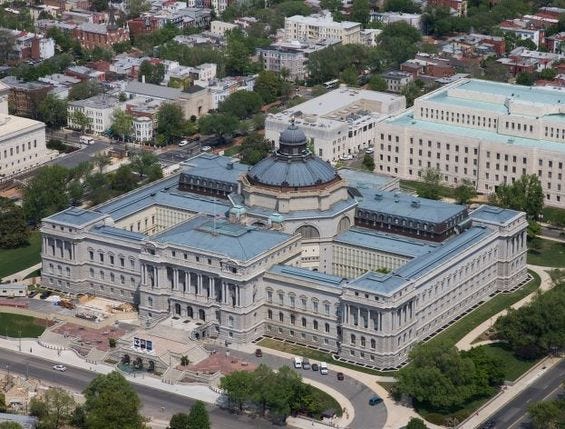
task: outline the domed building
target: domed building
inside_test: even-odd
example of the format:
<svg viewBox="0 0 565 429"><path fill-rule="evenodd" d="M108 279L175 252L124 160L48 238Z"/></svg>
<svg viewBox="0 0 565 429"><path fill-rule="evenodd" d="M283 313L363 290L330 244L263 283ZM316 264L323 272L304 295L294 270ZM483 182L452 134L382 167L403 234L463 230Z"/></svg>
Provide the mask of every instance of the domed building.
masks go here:
<svg viewBox="0 0 565 429"><path fill-rule="evenodd" d="M241 177L241 189L240 200L235 203L246 207L244 222L255 225L272 227L273 219L278 219L277 226L283 231L291 234L300 233L305 241L305 254L312 254L312 261L316 261L319 253L319 242L326 240L330 240L337 234L347 229L353 224L356 202L349 194L347 184L339 175L332 165L316 156L308 148L308 141L303 131L292 122L290 126L280 134L279 147L268 157L260 161Z"/></svg>

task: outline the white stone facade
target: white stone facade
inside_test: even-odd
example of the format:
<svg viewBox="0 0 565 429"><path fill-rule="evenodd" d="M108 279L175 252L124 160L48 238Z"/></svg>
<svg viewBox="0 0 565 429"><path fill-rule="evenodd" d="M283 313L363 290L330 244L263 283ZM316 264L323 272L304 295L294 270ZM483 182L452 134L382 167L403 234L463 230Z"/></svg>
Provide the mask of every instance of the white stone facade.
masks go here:
<svg viewBox="0 0 565 429"><path fill-rule="evenodd" d="M72 128L79 128L81 127L73 122L73 113L80 110L86 117L90 119L90 124L87 129L97 134L100 134L110 129L113 123L114 112L116 109L125 110L125 104L119 102L117 98L113 96L102 95L98 95L87 99L74 101L68 103L68 126Z"/></svg>
<svg viewBox="0 0 565 429"><path fill-rule="evenodd" d="M330 13L326 11L321 15L313 15L305 17L300 15L285 18L284 37L285 41L289 42L297 40L302 41L318 42L324 40L332 40L341 42L343 44L357 44L361 43L361 23L345 21L339 22L334 21Z"/></svg>

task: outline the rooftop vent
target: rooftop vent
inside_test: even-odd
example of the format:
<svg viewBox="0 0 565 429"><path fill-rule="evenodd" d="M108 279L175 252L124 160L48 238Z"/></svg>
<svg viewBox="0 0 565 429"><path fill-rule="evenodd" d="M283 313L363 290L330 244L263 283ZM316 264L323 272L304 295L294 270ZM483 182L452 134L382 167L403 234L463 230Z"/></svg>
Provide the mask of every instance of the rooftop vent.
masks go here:
<svg viewBox="0 0 565 429"><path fill-rule="evenodd" d="M226 166L227 169L229 170L233 170L234 167L233 162L234 161L229 161Z"/></svg>

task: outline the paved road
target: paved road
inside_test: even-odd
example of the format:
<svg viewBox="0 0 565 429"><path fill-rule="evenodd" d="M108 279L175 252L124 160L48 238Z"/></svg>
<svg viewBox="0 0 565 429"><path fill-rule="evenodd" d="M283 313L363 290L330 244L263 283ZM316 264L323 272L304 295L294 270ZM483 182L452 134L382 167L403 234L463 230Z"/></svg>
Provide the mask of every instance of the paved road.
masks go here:
<svg viewBox="0 0 565 429"><path fill-rule="evenodd" d="M530 404L536 402L556 396L559 392L564 390L560 386L565 380L565 359L538 378L535 382L496 413L491 418L495 423L495 429L530 429L529 420L527 414L527 409Z"/></svg>
<svg viewBox="0 0 565 429"><path fill-rule="evenodd" d="M564 229L553 227L545 227L545 226L541 228L541 235L549 237L558 239L565 240L565 233Z"/></svg>
<svg viewBox="0 0 565 429"><path fill-rule="evenodd" d="M343 381L337 381L336 374L331 371L328 375L322 375L318 372L307 370L295 370L303 376L323 383L337 390L350 400L354 407L355 411L355 416L350 426L351 428L368 429L379 429L384 427L386 421L387 415L386 407L382 404L375 406L368 405L369 398L375 394L363 384L346 376ZM271 367L276 368L286 365L293 368L292 362L280 357L268 354L263 348L263 357L259 358L245 353L231 350L231 355L242 358L255 364L263 363ZM220 347L216 347L217 351L226 350Z"/></svg>
<svg viewBox="0 0 565 429"><path fill-rule="evenodd" d="M17 373L39 379L44 383L60 386L78 392L82 391L95 376L92 372L69 366L67 371L62 373L52 370L53 363L39 358L25 356L11 351L0 349L0 367L4 370L8 368L11 373ZM172 414L179 412L186 412L195 401L190 398L137 384L132 384L139 395L143 405L143 414L154 417L159 420L169 420ZM252 419L242 416L235 415L215 407L208 406L213 429L270 429L274 427L268 422L261 419ZM161 412L161 407L165 407L165 411Z"/></svg>
<svg viewBox="0 0 565 429"><path fill-rule="evenodd" d="M106 143L100 141L96 141L95 143L87 146L72 153L57 157L57 158L49 162L48 165L60 165L67 168L73 168L77 166L81 163L90 160L92 156L99 152L101 152L109 147L110 145Z"/></svg>

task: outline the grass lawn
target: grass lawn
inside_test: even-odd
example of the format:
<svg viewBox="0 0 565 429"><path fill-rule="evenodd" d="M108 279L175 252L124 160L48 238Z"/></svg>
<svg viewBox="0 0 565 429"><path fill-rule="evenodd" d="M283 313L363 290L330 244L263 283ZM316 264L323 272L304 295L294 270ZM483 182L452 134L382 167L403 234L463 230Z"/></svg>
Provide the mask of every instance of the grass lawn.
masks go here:
<svg viewBox="0 0 565 429"><path fill-rule="evenodd" d="M339 403L332 396L325 392L319 389L312 386L313 390L315 394L316 398L315 402L319 403L322 406L320 407L322 411L330 410L330 409L334 410L337 416L342 416L343 411Z"/></svg>
<svg viewBox="0 0 565 429"><path fill-rule="evenodd" d="M38 337L42 334L46 327L46 323L44 320L35 318L30 316L7 313L0 313L0 335L6 335L10 337L19 338L21 333L21 338L33 338Z"/></svg>
<svg viewBox="0 0 565 429"><path fill-rule="evenodd" d="M368 374L377 375L393 376L395 374L382 372L368 368L334 360L329 353L294 344L284 342L269 338L264 338L257 343L258 346L269 348L304 357L309 359L312 361L325 362L351 369Z"/></svg>
<svg viewBox="0 0 565 429"><path fill-rule="evenodd" d="M501 359L504 363L505 381L514 381L536 364L540 360L524 360L517 358L506 344L500 343L493 343L488 345L478 346L485 350L489 356L495 357Z"/></svg>
<svg viewBox="0 0 565 429"><path fill-rule="evenodd" d="M540 285L540 278L535 272L529 272L533 275L534 279L513 293L501 293L486 302L453 324L448 328L430 340L429 342L441 341L449 344L454 345L478 325L536 290Z"/></svg>
<svg viewBox="0 0 565 429"><path fill-rule="evenodd" d="M13 274L41 262L40 252L41 250L41 237L39 231L33 231L30 236L30 243L28 246L14 249L0 250L0 278Z"/></svg>
<svg viewBox="0 0 565 429"><path fill-rule="evenodd" d="M241 146L239 145L234 145L224 150L224 156L233 156L237 154L241 151Z"/></svg>
<svg viewBox="0 0 565 429"><path fill-rule="evenodd" d="M419 196L421 194L423 189L428 186L424 182L411 180L400 180L400 186L402 190L407 190L416 192ZM439 193L441 197L451 198L455 198L454 195L454 188L448 187L450 186L440 185L439 188Z"/></svg>
<svg viewBox="0 0 565 429"><path fill-rule="evenodd" d="M557 242L549 240L540 239L536 239L537 243L535 249L531 248L528 250L527 261L530 264L553 267L565 267L565 243Z"/></svg>
<svg viewBox="0 0 565 429"><path fill-rule="evenodd" d="M556 208L554 207L545 207L543 210L543 218L544 222L546 222L556 226L565 226L565 209Z"/></svg>

